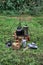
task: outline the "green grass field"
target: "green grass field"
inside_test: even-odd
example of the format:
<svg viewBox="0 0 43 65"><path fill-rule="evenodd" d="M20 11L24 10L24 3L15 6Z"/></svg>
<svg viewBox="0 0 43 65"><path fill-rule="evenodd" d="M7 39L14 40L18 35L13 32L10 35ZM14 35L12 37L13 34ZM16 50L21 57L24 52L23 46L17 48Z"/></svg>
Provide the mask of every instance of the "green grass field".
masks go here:
<svg viewBox="0 0 43 65"><path fill-rule="evenodd" d="M43 17L32 17L30 18L27 16L29 18L23 17L21 19L18 17L12 17L4 16L0 16L0 65L43 65ZM31 49L27 49L24 53L23 49L25 48L23 48L19 50L13 50L12 47L8 48L7 49L5 45L6 41L7 41L11 39L14 40L12 36L17 27L19 22L21 22L22 26L24 26L26 22L27 26L28 24L29 29L30 41L28 43L35 41L38 46L38 49L37 50ZM23 18L24 18L24 19L23 20Z"/></svg>

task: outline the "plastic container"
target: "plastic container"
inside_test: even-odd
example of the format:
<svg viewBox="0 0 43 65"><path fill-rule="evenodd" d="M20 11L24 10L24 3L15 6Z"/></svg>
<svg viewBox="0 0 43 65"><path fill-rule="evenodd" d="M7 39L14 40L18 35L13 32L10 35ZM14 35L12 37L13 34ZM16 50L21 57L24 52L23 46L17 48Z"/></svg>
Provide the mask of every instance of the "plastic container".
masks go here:
<svg viewBox="0 0 43 65"><path fill-rule="evenodd" d="M24 39L22 39L22 44L25 49L26 46L26 40Z"/></svg>

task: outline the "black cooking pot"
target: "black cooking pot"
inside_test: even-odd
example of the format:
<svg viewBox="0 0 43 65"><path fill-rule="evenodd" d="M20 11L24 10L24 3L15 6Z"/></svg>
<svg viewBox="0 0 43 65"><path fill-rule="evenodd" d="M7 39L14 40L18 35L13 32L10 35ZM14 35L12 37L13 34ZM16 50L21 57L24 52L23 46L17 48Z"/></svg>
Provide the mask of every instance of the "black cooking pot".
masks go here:
<svg viewBox="0 0 43 65"><path fill-rule="evenodd" d="M24 36L24 31L21 27L21 29L17 29L16 31L16 35L19 36Z"/></svg>

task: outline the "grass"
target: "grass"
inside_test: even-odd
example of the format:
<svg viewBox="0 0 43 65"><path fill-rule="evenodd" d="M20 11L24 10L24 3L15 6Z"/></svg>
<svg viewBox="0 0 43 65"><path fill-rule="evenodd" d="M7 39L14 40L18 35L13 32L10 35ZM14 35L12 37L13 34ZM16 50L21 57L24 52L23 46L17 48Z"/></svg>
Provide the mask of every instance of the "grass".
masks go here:
<svg viewBox="0 0 43 65"><path fill-rule="evenodd" d="M24 19L21 19L17 17L9 17L5 16L7 17L3 16L0 16L0 65L43 65L43 17L30 17L32 18L27 17L30 19L27 20L25 16ZM6 48L5 43L7 41L10 39L14 40L13 39L13 37L12 36L17 27L17 26L20 21L23 27L25 24L26 23L27 24L29 28L30 42L28 43L35 41L38 46L38 49L37 50L31 49L29 49L24 52L23 51L24 48L23 48L19 50L13 50L12 47L8 48Z"/></svg>

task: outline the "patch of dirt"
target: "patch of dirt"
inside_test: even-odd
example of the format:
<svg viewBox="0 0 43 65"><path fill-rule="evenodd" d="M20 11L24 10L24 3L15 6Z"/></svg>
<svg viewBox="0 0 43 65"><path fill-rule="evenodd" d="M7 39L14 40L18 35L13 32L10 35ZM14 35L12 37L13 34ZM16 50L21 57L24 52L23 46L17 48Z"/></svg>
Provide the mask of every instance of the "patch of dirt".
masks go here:
<svg viewBox="0 0 43 65"><path fill-rule="evenodd" d="M24 21L29 21L33 18L29 16L27 17L15 17L19 20Z"/></svg>

